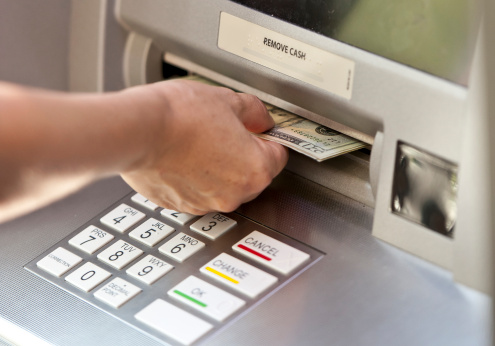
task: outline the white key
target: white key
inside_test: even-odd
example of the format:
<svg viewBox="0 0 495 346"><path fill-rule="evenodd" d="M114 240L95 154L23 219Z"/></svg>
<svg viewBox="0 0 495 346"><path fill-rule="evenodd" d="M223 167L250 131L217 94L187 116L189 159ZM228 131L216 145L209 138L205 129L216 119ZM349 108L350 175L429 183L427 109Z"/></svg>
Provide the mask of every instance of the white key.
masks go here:
<svg viewBox="0 0 495 346"><path fill-rule="evenodd" d="M136 194L131 197L131 199L132 201L148 209L153 211L157 209L159 207L156 204L148 200L147 198L140 194Z"/></svg>
<svg viewBox="0 0 495 346"><path fill-rule="evenodd" d="M82 258L63 248L59 247L46 256L44 258L37 262L37 266L47 272L57 277L61 276L81 262Z"/></svg>
<svg viewBox="0 0 495 346"><path fill-rule="evenodd" d="M198 240L181 232L173 238L160 247L159 246L159 251L163 254L168 256L180 262L182 262L204 247L206 244Z"/></svg>
<svg viewBox="0 0 495 346"><path fill-rule="evenodd" d="M278 281L278 278L261 270L238 259L223 252L200 269L201 272L226 285L252 298L254 298L263 292Z"/></svg>
<svg viewBox="0 0 495 346"><path fill-rule="evenodd" d="M236 225L237 223L236 221L218 213L211 213L207 214L190 226L190 229L201 234L206 237L213 240L217 239L221 235Z"/></svg>
<svg viewBox="0 0 495 346"><path fill-rule="evenodd" d="M86 228L75 236L69 240L69 244L89 254L92 254L99 249L111 241L114 237L113 235L95 226L91 225Z"/></svg>
<svg viewBox="0 0 495 346"><path fill-rule="evenodd" d="M174 267L166 262L158 258L151 255L148 255L135 264L126 271L127 274L149 285L153 283L173 269Z"/></svg>
<svg viewBox="0 0 495 346"><path fill-rule="evenodd" d="M110 282L105 285L94 293L94 296L98 299L111 306L115 308L118 308L127 302L141 292L142 290L138 287L122 279L117 277Z"/></svg>
<svg viewBox="0 0 495 346"><path fill-rule="evenodd" d="M136 247L128 243L123 240L118 240L113 244L96 256L98 259L111 266L119 270L121 269L138 257L144 252Z"/></svg>
<svg viewBox="0 0 495 346"><path fill-rule="evenodd" d="M306 261L310 258L309 254L305 253L282 242L257 231L253 231L253 232L235 244L232 248L243 255L279 272L286 275Z"/></svg>
<svg viewBox="0 0 495 346"><path fill-rule="evenodd" d="M134 225L145 217L145 214L125 204L122 204L101 218L100 221L103 224L117 231L122 233Z"/></svg>
<svg viewBox="0 0 495 346"><path fill-rule="evenodd" d="M223 321L232 314L245 305L245 301L194 276L190 276L169 291L168 290L168 295L219 321Z"/></svg>
<svg viewBox="0 0 495 346"><path fill-rule="evenodd" d="M153 218L150 218L131 232L129 234L130 237L148 246L152 247L159 243L162 240L175 231L175 229Z"/></svg>
<svg viewBox="0 0 495 346"><path fill-rule="evenodd" d="M85 263L85 264L78 268L66 277L65 280L83 291L88 292L93 289L111 276L110 272L109 272L90 262Z"/></svg>
<svg viewBox="0 0 495 346"><path fill-rule="evenodd" d="M161 299L157 299L135 315L136 319L178 342L185 345L189 345L196 341L214 327L213 325Z"/></svg>
<svg viewBox="0 0 495 346"><path fill-rule="evenodd" d="M196 215L185 213L178 212L174 210L166 209L161 210L161 215L168 219L181 225L184 225L193 219L197 217Z"/></svg>

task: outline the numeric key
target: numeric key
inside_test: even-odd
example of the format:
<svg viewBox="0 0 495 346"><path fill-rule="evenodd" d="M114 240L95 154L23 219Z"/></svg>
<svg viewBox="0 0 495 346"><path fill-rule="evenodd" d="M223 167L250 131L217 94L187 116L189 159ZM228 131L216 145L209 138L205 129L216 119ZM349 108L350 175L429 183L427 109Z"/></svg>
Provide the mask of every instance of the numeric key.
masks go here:
<svg viewBox="0 0 495 346"><path fill-rule="evenodd" d="M97 258L103 262L119 270L121 269L138 257L144 252L136 247L128 243L123 240L118 240L113 244L99 254L98 254Z"/></svg>
<svg viewBox="0 0 495 346"><path fill-rule="evenodd" d="M181 225L184 225L190 221L197 217L196 215L185 213L178 212L174 210L168 209L164 209L161 211L161 215L168 219Z"/></svg>
<svg viewBox="0 0 495 346"><path fill-rule="evenodd" d="M129 206L125 204L121 204L116 208L109 213L104 216L100 219L101 223L119 232L123 233L138 222L142 220L145 216L145 214L136 209Z"/></svg>
<svg viewBox="0 0 495 346"><path fill-rule="evenodd" d="M197 221L190 226L190 229L201 234L209 239L214 240L229 230L237 224L237 222L230 218L219 213L213 213L207 214Z"/></svg>
<svg viewBox="0 0 495 346"><path fill-rule="evenodd" d="M159 206L150 201L145 197L139 194L136 194L132 196L131 200L136 203L148 209L153 211L157 209L158 207Z"/></svg>
<svg viewBox="0 0 495 346"><path fill-rule="evenodd" d="M152 247L154 246L169 235L174 232L174 228L171 227L153 218L150 218L139 226L129 233L129 236L146 245Z"/></svg>
<svg viewBox="0 0 495 346"><path fill-rule="evenodd" d="M85 252L89 254L93 254L96 251L101 248L112 240L114 236L107 232L95 226L91 225L69 240L69 244L75 247L80 250Z"/></svg>
<svg viewBox="0 0 495 346"><path fill-rule="evenodd" d="M204 247L206 244L184 233L180 233L173 238L160 247L159 246L159 251L163 254L168 256L180 262L182 262Z"/></svg>
<svg viewBox="0 0 495 346"><path fill-rule="evenodd" d="M86 262L85 264L78 268L66 277L65 280L85 292L88 292L100 284L111 276L109 272L90 262Z"/></svg>
<svg viewBox="0 0 495 346"><path fill-rule="evenodd" d="M150 285L166 274L175 267L158 258L151 255L148 255L129 268L126 272L129 275L149 285Z"/></svg>

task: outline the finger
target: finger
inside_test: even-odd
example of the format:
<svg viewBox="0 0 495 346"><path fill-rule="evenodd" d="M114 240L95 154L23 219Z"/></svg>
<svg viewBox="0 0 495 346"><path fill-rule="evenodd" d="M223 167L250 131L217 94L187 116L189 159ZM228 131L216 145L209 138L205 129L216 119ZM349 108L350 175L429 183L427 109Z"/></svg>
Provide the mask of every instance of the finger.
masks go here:
<svg viewBox="0 0 495 346"><path fill-rule="evenodd" d="M185 205L184 205L182 209L182 213L183 212L195 215L204 215L211 211L208 210L198 209L191 206Z"/></svg>
<svg viewBox="0 0 495 346"><path fill-rule="evenodd" d="M282 145L278 143L261 139L252 135L258 142L265 154L265 159L267 164L267 168L272 178L276 176L280 173L287 163L288 159L288 149Z"/></svg>
<svg viewBox="0 0 495 346"><path fill-rule="evenodd" d="M256 192L252 194L245 196L244 198L241 202L241 204L243 204L251 201L258 197L263 191L264 190L257 192Z"/></svg>
<svg viewBox="0 0 495 346"><path fill-rule="evenodd" d="M186 194L177 195L177 197L175 200L175 210L173 207L172 209L180 212L187 213L195 215L203 215L208 213L210 211L201 203L201 199L198 199L199 195L195 193L191 194L186 193Z"/></svg>
<svg viewBox="0 0 495 346"><path fill-rule="evenodd" d="M238 93L236 95L238 99L236 112L237 112L238 117L244 125L248 131L256 133L260 133L268 130L274 126L274 121L268 112L263 102L253 95Z"/></svg>

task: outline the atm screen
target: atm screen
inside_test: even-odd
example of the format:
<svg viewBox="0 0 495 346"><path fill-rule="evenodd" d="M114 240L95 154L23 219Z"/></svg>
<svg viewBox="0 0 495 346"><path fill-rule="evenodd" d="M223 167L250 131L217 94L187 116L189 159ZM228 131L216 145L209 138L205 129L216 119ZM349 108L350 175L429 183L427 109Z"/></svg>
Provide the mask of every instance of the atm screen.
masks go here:
<svg viewBox="0 0 495 346"><path fill-rule="evenodd" d="M443 0L421 1L398 0L234 0L233 1L299 26L337 40L457 83L466 85L477 27L475 2L467 0Z"/></svg>

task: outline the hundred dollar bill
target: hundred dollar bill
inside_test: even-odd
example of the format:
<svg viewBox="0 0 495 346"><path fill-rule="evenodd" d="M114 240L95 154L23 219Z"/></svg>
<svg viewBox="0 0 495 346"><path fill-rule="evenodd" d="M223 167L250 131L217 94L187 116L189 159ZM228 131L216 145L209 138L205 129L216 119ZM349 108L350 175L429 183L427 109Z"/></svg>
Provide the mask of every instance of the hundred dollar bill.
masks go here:
<svg viewBox="0 0 495 346"><path fill-rule="evenodd" d="M366 143L360 141L324 126L311 121L292 113L288 112L269 104L265 103L269 113L275 122L275 126L271 129L263 133L255 135L266 140L274 141L314 159L320 162L334 157L366 147ZM220 86L220 84L196 75L193 75L182 78L197 81L207 84Z"/></svg>

